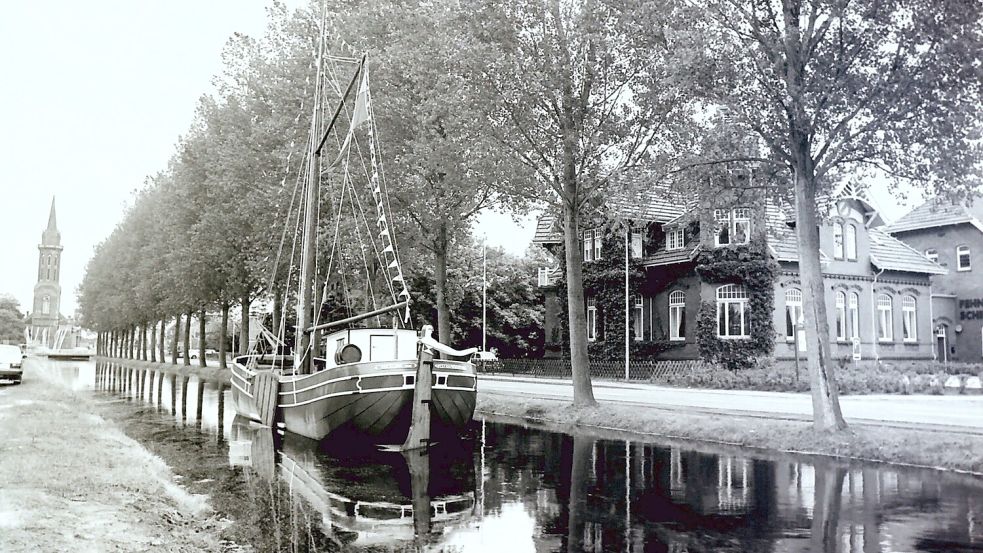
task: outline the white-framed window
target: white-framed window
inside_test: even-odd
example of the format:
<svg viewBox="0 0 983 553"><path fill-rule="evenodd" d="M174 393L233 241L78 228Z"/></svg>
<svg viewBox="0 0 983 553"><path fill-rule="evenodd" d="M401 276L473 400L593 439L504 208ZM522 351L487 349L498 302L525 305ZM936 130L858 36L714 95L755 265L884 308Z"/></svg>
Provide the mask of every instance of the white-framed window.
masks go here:
<svg viewBox="0 0 983 553"><path fill-rule="evenodd" d="M666 249L671 251L683 249L685 244L685 232L683 228L669 230L666 235Z"/></svg>
<svg viewBox="0 0 983 553"><path fill-rule="evenodd" d="M680 341L685 340L686 333L685 330L685 293L681 290L677 290L669 293L669 339L672 341Z"/></svg>
<svg viewBox="0 0 983 553"><path fill-rule="evenodd" d="M717 309L717 335L721 338L733 338L744 339L750 337L749 330L750 325L748 303L749 298L746 289L741 285L730 284L718 287L716 293Z"/></svg>
<svg viewBox="0 0 983 553"><path fill-rule="evenodd" d="M903 341L908 342L917 342L917 313L916 300L913 296L907 295L902 298L903 330Z"/></svg>
<svg viewBox="0 0 983 553"><path fill-rule="evenodd" d="M42 297L42 314L49 314L50 312L50 297L46 295Z"/></svg>
<svg viewBox="0 0 983 553"><path fill-rule="evenodd" d="M925 255L929 260L933 262L938 263L939 259L939 255L937 249L931 248L924 251Z"/></svg>
<svg viewBox="0 0 983 553"><path fill-rule="evenodd" d="M751 212L749 208L736 208L731 210L719 209L714 209L714 216L716 224L715 246L721 246L736 244L746 244L750 241L751 223Z"/></svg>
<svg viewBox="0 0 983 553"><path fill-rule="evenodd" d="M734 230L732 239L732 243L737 244L746 244L750 241L751 223L751 212L749 208L738 208L734 210L732 220L733 220Z"/></svg>
<svg viewBox="0 0 983 553"><path fill-rule="evenodd" d="M593 243L594 251L593 260L601 260L601 252L603 236L603 231L599 229L595 229L593 236Z"/></svg>
<svg viewBox="0 0 983 553"><path fill-rule="evenodd" d="M630 237L631 257L634 259L638 259L644 257L643 238L643 233L640 231L632 231Z"/></svg>
<svg viewBox="0 0 983 553"><path fill-rule="evenodd" d="M585 230L583 233L583 259L585 262L594 261L593 253L594 254L593 244L594 230Z"/></svg>
<svg viewBox="0 0 983 553"><path fill-rule="evenodd" d="M877 306L878 322L877 326L878 330L878 341L887 342L893 341L893 306L891 297L886 294L881 294L877 296Z"/></svg>
<svg viewBox="0 0 983 553"><path fill-rule="evenodd" d="M718 246L729 245L731 242L731 214L730 210L718 209L714 209L714 217L716 224L715 245Z"/></svg>
<svg viewBox="0 0 983 553"><path fill-rule="evenodd" d="M792 288L787 290L785 294L786 312L786 339L794 342L797 329L803 319L803 308L802 293L800 289Z"/></svg>
<svg viewBox="0 0 983 553"><path fill-rule="evenodd" d="M833 223L833 241L834 259L844 259L843 229L843 224L837 221Z"/></svg>
<svg viewBox="0 0 983 553"><path fill-rule="evenodd" d="M588 341L595 341L597 338L597 314L596 301L594 297L588 297L586 301L587 305L586 315L587 323L587 337Z"/></svg>
<svg viewBox="0 0 983 553"><path fill-rule="evenodd" d="M636 295L631 298L631 304L632 308L631 313L632 321L632 327L635 341L642 341L644 338L644 303L642 295Z"/></svg>
<svg viewBox="0 0 983 553"><path fill-rule="evenodd" d="M842 291L837 291L835 295L835 321L836 339L839 341L845 341L847 337L846 294Z"/></svg>
<svg viewBox="0 0 983 553"><path fill-rule="evenodd" d="M850 261L857 261L857 229L855 224L847 223L845 226L845 241L846 259Z"/></svg>
<svg viewBox="0 0 983 553"><path fill-rule="evenodd" d="M849 335L851 339L860 339L860 330L859 307L860 303L859 294L855 292L852 292L849 297L848 311L849 321Z"/></svg>
<svg viewBox="0 0 983 553"><path fill-rule="evenodd" d="M958 271L971 271L971 263L970 248L964 244L956 248L957 268Z"/></svg>

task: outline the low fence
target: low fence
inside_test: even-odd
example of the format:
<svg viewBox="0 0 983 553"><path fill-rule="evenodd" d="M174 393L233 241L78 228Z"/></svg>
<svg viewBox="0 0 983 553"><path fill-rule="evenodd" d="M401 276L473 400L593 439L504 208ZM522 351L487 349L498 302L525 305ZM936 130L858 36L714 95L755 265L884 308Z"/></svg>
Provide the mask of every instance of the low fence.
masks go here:
<svg viewBox="0 0 983 553"><path fill-rule="evenodd" d="M482 362L479 366L479 372L550 378L571 378L572 372L570 361L563 359L504 359L491 362ZM683 360L681 361L646 361L630 362L628 369L628 380L668 384L683 375L695 372L711 370L712 365L698 360ZM591 360L590 365L591 378L626 380L626 374L624 361L603 361Z"/></svg>
<svg viewBox="0 0 983 553"><path fill-rule="evenodd" d="M738 371L730 371L715 364L700 360L673 360L657 361L642 360L629 363L627 380L668 386L794 392L809 391L809 378L804 360L796 367L793 360L772 360ZM983 372L983 365L964 363L938 363L931 361L865 361L857 363L836 363L835 372L840 394L897 393L978 393ZM530 377L571 379L571 365L568 359L504 359L491 362L480 362L478 368L481 373ZM620 361L604 361L592 360L589 365L592 379L626 380L624 363Z"/></svg>

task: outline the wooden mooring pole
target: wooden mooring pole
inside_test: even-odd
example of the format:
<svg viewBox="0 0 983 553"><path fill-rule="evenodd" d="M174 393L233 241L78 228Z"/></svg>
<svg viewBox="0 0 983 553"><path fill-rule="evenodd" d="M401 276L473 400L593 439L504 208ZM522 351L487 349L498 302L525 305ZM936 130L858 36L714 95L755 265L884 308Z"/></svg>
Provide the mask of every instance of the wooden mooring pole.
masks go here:
<svg viewBox="0 0 983 553"><path fill-rule="evenodd" d="M399 449L405 451L429 446L431 441L431 409L433 374L433 351L425 345L421 345L418 355L418 362L414 390L410 428L405 441ZM422 328L423 337L429 337L432 332L432 327L427 325Z"/></svg>

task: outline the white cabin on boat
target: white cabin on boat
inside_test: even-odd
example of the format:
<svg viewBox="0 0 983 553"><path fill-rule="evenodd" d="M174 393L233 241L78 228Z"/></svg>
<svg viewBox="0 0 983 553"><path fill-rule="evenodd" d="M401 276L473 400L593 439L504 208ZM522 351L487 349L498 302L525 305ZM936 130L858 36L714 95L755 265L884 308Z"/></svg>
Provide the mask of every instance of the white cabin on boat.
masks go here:
<svg viewBox="0 0 983 553"><path fill-rule="evenodd" d="M416 330L407 329L362 328L364 329L344 329L325 336L325 362L328 369L342 365L359 362L393 361L400 360L416 360L418 337Z"/></svg>

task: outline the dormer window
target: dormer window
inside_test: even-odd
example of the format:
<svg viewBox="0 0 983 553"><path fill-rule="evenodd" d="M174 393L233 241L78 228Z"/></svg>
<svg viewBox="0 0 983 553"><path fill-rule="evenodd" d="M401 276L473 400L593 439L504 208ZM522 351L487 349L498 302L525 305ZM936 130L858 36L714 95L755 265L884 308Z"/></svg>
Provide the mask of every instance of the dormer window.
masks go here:
<svg viewBox="0 0 983 553"><path fill-rule="evenodd" d="M673 250L679 250L684 248L685 240L685 232L683 228L670 229L666 234L666 250L672 251Z"/></svg>
<svg viewBox="0 0 983 553"><path fill-rule="evenodd" d="M643 238L643 233L640 231L632 231L630 236L631 250L631 257L634 259L638 259L644 257Z"/></svg>
<svg viewBox="0 0 983 553"><path fill-rule="evenodd" d="M843 224L839 222L834 222L833 227L833 249L834 253L833 258L839 260L844 258Z"/></svg>
<svg viewBox="0 0 983 553"><path fill-rule="evenodd" d="M749 242L751 229L750 208L737 208L732 210L728 210L718 209L714 210L714 217L717 225L717 229L715 237L715 246L721 246L741 244L746 244Z"/></svg>
<svg viewBox="0 0 983 553"><path fill-rule="evenodd" d="M857 261L857 234L856 225L848 222L845 226L845 239L846 259L850 261Z"/></svg>

